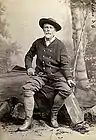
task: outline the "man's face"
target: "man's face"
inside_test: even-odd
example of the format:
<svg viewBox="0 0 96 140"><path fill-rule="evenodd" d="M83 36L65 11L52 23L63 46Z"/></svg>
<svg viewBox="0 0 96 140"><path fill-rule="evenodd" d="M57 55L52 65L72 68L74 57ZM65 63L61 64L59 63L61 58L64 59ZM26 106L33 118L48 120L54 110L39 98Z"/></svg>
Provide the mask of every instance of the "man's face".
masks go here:
<svg viewBox="0 0 96 140"><path fill-rule="evenodd" d="M55 27L49 24L44 24L43 29L44 33L46 38L49 39L53 38L53 36L55 36L56 31Z"/></svg>

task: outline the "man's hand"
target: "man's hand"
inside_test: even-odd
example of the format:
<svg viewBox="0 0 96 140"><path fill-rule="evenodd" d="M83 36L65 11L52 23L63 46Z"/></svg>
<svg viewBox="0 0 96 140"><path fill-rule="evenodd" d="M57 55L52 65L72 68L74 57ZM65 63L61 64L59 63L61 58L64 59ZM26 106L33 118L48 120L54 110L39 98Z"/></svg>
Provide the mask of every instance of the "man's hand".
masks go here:
<svg viewBox="0 0 96 140"><path fill-rule="evenodd" d="M33 68L29 68L27 71L27 74L30 76L35 74L35 70Z"/></svg>
<svg viewBox="0 0 96 140"><path fill-rule="evenodd" d="M76 86L75 82L72 80L67 80L67 82L70 88L71 87L72 89L72 87Z"/></svg>

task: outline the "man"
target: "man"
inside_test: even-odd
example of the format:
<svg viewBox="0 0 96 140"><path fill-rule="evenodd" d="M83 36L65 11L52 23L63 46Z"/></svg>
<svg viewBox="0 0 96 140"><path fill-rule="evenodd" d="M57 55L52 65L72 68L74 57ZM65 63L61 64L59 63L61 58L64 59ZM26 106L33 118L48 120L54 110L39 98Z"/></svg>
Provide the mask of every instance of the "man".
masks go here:
<svg viewBox="0 0 96 140"><path fill-rule="evenodd" d="M65 45L58 39L55 37L56 31L57 33L60 29L61 31L61 27L54 19L48 18L41 18L39 22L40 27L42 28L44 33L44 37L38 39L33 43L31 48L30 49L27 53L25 57L25 65L27 72L30 78L29 81L27 81L26 85L23 86L24 93L25 99L24 97L24 102L26 115L26 119L24 123L19 129L22 131L23 131L29 128L31 125L32 118L34 106L34 94L42 88L45 84L49 82L54 88L56 95L54 99L54 102L51 111L51 126L55 128L59 126L57 120L57 115L59 110L64 103L64 100L72 93L71 86L73 84L72 77L70 70L69 62ZM33 70L32 65L33 56L37 55L36 66L35 71Z"/></svg>

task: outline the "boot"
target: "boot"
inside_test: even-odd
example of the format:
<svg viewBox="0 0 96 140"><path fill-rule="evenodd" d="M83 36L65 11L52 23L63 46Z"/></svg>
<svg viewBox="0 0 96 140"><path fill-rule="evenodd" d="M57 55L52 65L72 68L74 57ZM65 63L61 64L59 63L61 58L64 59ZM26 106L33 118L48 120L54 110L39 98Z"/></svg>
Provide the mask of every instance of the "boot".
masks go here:
<svg viewBox="0 0 96 140"><path fill-rule="evenodd" d="M58 128L59 126L57 119L58 113L58 112L63 105L64 103L64 99L58 94L57 94L54 99L54 103L51 110L51 126L55 128Z"/></svg>
<svg viewBox="0 0 96 140"><path fill-rule="evenodd" d="M25 108L26 118L23 125L19 128L20 131L24 131L28 129L29 128L31 128L32 124L32 119L34 107L34 95L32 92L31 96L25 96L24 100L24 104ZM27 93L24 95L29 95Z"/></svg>
<svg viewBox="0 0 96 140"><path fill-rule="evenodd" d="M27 118L24 122L24 124L20 127L19 128L20 131L25 131L30 128L32 127L32 119L31 118Z"/></svg>
<svg viewBox="0 0 96 140"><path fill-rule="evenodd" d="M57 119L57 115L53 115L52 113L51 120L51 126L54 128L58 128L59 126Z"/></svg>

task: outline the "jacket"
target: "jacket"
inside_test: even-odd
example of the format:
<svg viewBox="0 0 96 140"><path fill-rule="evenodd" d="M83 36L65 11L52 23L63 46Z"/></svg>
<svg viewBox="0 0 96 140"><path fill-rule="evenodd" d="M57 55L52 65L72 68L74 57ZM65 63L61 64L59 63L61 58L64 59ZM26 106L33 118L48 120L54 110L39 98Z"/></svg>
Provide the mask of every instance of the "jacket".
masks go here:
<svg viewBox="0 0 96 140"><path fill-rule="evenodd" d="M69 62L67 53L65 45L60 40L56 38L55 39L49 46L46 46L45 39L44 37L38 39L34 42L33 43L31 47L27 53L25 57L25 65L26 69L33 67L32 66L32 61L34 56L37 55L36 66L35 71L36 69L36 73L43 72L48 75L56 75L54 76L60 77L64 76L67 80L72 78L72 76L70 70Z"/></svg>

